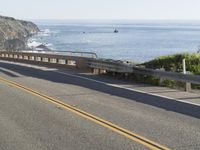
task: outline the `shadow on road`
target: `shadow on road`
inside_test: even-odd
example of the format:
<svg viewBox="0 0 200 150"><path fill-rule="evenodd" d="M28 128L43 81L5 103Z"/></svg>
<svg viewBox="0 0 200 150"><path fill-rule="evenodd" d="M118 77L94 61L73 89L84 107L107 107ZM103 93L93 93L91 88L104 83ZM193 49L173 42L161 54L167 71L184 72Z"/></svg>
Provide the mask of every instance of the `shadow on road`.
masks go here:
<svg viewBox="0 0 200 150"><path fill-rule="evenodd" d="M20 77L16 75L15 74L8 71L7 71L0 69L0 73L1 72L11 77Z"/></svg>
<svg viewBox="0 0 200 150"><path fill-rule="evenodd" d="M200 106L196 106L191 104L188 104L172 100L155 96L142 93L133 91L126 89L110 86L106 84L102 83L98 83L86 80L87 79L82 79L75 77L63 75L52 71L45 71L38 69L22 66L14 64L11 64L0 62L0 67L11 70L25 76L33 77L58 83L62 83L75 85L94 90L102 92L108 94L124 98L146 104L165 109L165 110L179 113L198 118L200 119ZM16 77L1 70L0 71L1 72L2 72L12 77Z"/></svg>

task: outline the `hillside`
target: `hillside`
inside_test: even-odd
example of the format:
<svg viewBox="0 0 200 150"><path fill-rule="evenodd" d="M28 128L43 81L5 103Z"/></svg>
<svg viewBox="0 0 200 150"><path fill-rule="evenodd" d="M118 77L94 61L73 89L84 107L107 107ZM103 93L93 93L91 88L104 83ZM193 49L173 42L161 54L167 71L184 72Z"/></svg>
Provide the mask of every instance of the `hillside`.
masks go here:
<svg viewBox="0 0 200 150"><path fill-rule="evenodd" d="M31 36L39 31L38 27L33 23L28 21L18 20L11 17L8 17L0 16L0 50L17 50L24 49L26 44L27 39Z"/></svg>

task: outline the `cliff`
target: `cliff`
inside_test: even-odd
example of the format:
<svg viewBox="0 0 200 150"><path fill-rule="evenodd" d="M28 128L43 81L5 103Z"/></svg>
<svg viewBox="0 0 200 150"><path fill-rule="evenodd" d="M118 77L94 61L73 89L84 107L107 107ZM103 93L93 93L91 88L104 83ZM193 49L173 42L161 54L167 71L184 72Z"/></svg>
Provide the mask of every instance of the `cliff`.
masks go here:
<svg viewBox="0 0 200 150"><path fill-rule="evenodd" d="M11 17L8 17L0 16L0 50L20 50L25 48L26 46L27 39L38 32L39 32L39 28L33 23L28 21L18 20Z"/></svg>

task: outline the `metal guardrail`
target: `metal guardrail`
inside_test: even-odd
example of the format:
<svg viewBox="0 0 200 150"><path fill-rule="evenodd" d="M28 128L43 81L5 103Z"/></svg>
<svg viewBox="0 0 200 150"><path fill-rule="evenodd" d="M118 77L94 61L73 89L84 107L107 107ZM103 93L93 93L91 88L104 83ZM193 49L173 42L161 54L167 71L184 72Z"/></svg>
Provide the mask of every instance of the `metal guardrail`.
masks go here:
<svg viewBox="0 0 200 150"><path fill-rule="evenodd" d="M94 69L100 70L97 72L101 72L101 70L105 71L123 73L133 73L146 75L157 76L157 77L169 79L177 81L192 83L196 84L200 84L200 76L196 75L177 73L173 72L169 72L158 70L143 68L137 66L126 62L109 59L101 59L85 57L77 56L71 56L56 54L40 53L20 52L0 51L0 59L6 60L10 60L24 62L40 64L54 64L72 66L82 70L87 70L90 68L96 70Z"/></svg>
<svg viewBox="0 0 200 150"><path fill-rule="evenodd" d="M68 66L72 66L77 68L81 70L89 69L88 68L88 64L87 59L86 57L76 56L71 56L56 54L48 53L24 52L18 52L4 51L0 51L0 59L4 60L8 60L21 62L39 64L44 64L48 65L52 64L61 66L62 65Z"/></svg>
<svg viewBox="0 0 200 150"><path fill-rule="evenodd" d="M28 50L24 50L21 52L28 53L38 53L53 54L59 55L74 56L82 57L91 58L98 58L97 54L93 52L89 52L77 51L50 51L36 50L30 50L26 51Z"/></svg>
<svg viewBox="0 0 200 150"><path fill-rule="evenodd" d="M98 69L105 70L113 72L124 73L132 73L132 70L131 65L124 64L123 61L120 61L108 59L89 59L88 62L89 67L92 68Z"/></svg>
<svg viewBox="0 0 200 150"><path fill-rule="evenodd" d="M198 75L185 74L181 73L171 72L159 70L156 70L144 68L135 67L134 65L133 70L134 74L135 73L147 75L155 76L168 79L174 80L176 81L187 82L195 84L200 84L200 76Z"/></svg>
<svg viewBox="0 0 200 150"><path fill-rule="evenodd" d="M198 75L185 74L173 72L170 72L158 70L143 68L139 67L135 65L129 64L119 61L106 60L94 59L90 59L89 62L89 67L97 69L105 70L114 72L123 73L133 73L147 75L155 76L168 79L184 82L188 82L196 84L200 84L200 76Z"/></svg>

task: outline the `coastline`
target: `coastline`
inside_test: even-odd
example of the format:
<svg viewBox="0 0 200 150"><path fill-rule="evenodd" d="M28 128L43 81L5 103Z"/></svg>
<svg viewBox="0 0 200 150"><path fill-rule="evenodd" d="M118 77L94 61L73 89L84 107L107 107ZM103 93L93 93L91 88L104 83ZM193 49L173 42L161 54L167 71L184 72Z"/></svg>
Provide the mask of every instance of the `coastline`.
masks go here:
<svg viewBox="0 0 200 150"><path fill-rule="evenodd" d="M20 20L10 17L0 16L0 49L11 50L18 50L23 49L26 47L26 43L29 38L40 31L38 27L33 23L29 21Z"/></svg>
<svg viewBox="0 0 200 150"><path fill-rule="evenodd" d="M33 40L39 43L48 43L48 47L54 50L65 51L82 51L93 52L97 53L99 57L110 59L124 60L135 61L141 63L152 60L157 57L165 55L169 55L179 53L192 53L196 52L200 41L200 34L199 25L191 23L182 24L179 30L178 23L170 25L166 22L159 24L152 22L145 24L143 22L131 23L130 24L122 23L123 24L117 23L110 24L104 23L95 23L93 24L89 22L85 23L68 22L62 21L64 22L45 21L47 22L39 23L35 22L38 26L43 32L37 36L33 37ZM115 27L119 32L118 34L113 33Z"/></svg>

